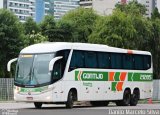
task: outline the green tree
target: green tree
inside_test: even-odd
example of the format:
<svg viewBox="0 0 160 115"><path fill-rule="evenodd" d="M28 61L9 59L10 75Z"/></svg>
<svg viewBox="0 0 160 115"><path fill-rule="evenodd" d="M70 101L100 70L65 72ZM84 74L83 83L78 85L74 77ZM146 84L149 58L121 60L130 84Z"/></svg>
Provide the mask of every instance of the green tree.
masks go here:
<svg viewBox="0 0 160 115"><path fill-rule="evenodd" d="M25 35L29 35L34 33L38 33L40 30L40 28L39 27L33 19L34 18L31 17L27 18L26 22L23 23L24 29L25 30L24 33Z"/></svg>
<svg viewBox="0 0 160 115"><path fill-rule="evenodd" d="M47 37L49 41L56 41L56 37L55 37L57 33L56 34L57 30L56 27L56 23L53 16L51 15L47 15L47 17L46 15L44 19L40 24L40 28L42 35L46 36Z"/></svg>
<svg viewBox="0 0 160 115"><path fill-rule="evenodd" d="M12 58L17 57L20 50L23 46L22 41L23 33L23 29L22 25L19 21L17 17L12 13L9 11L4 9L0 9L0 50L1 54L0 57L0 77L9 77L9 75L6 69L7 62Z"/></svg>
<svg viewBox="0 0 160 115"><path fill-rule="evenodd" d="M151 19L154 19L159 18L160 20L160 14L158 10L158 8L155 8L152 13L151 15Z"/></svg>
<svg viewBox="0 0 160 115"><path fill-rule="evenodd" d="M34 44L48 41L48 38L40 33L41 32L38 33L34 33L34 32L31 34L26 35L24 41L23 39L24 47Z"/></svg>
<svg viewBox="0 0 160 115"><path fill-rule="evenodd" d="M92 33L89 38L89 42L90 42L94 43L98 41L100 43L107 44L113 46L124 48L139 49L143 49L144 51L145 47L144 46L148 43L148 39L150 39L151 35L151 29L152 25L148 19L143 16L145 12L145 7L137 2L138 1L131 1L133 2L129 2L129 4L117 4L116 8L113 12L113 14L109 16L103 17L95 23L94 27L94 31Z"/></svg>
<svg viewBox="0 0 160 115"><path fill-rule="evenodd" d="M133 42L137 33L137 32L133 24L132 16L118 10L117 10L110 16L102 17L101 19L97 20L93 33L91 34L89 38L89 42L96 43L96 42L110 45L111 46L119 47L124 48L135 48L135 43Z"/></svg>
<svg viewBox="0 0 160 115"><path fill-rule="evenodd" d="M152 36L150 40L148 45L149 47L149 49L148 49L152 54L153 64L154 78L158 79L156 78L160 79L160 68L159 70L160 66L160 19L156 18L154 19L156 20L152 20Z"/></svg>
<svg viewBox="0 0 160 115"><path fill-rule="evenodd" d="M130 14L135 16L140 15L145 15L146 11L147 10L145 6L137 2L139 1L135 0L132 0L134 1L129 1L129 3L127 4L116 4L116 9L114 10L122 10L120 11L127 13L125 14Z"/></svg>
<svg viewBox="0 0 160 115"><path fill-rule="evenodd" d="M78 8L69 12L65 15L62 17L61 22L65 22L67 24L66 22L70 23L73 26L68 28L73 29L75 30L72 33L72 37L71 41L78 42L88 42L88 36L92 33L93 27L93 26L95 22L98 18L99 16L91 9Z"/></svg>
<svg viewBox="0 0 160 115"><path fill-rule="evenodd" d="M55 38L57 38L57 41L70 42L73 40L74 27L72 26L72 22L63 20L61 20L57 22L56 27L57 33L56 31L57 35L56 33Z"/></svg>
<svg viewBox="0 0 160 115"><path fill-rule="evenodd" d="M48 40L47 39L47 37L45 37L39 32L40 30L39 25L33 20L34 19L30 17L28 18L27 18L26 22L23 23L24 31L24 35L25 33L24 38L24 42L23 40L24 43L25 48L26 46L34 44L40 42Z"/></svg>
<svg viewBox="0 0 160 115"><path fill-rule="evenodd" d="M115 9L114 10L112 15L103 17L96 21L95 25L94 26L94 30L90 36L88 41L93 43L97 42L110 45L113 46L125 48L130 48L139 49L143 48L144 45L151 34L150 28L151 26L146 18L142 16L144 15L146 10L145 6L144 6L140 4L135 0L134 0L126 4L117 4Z"/></svg>

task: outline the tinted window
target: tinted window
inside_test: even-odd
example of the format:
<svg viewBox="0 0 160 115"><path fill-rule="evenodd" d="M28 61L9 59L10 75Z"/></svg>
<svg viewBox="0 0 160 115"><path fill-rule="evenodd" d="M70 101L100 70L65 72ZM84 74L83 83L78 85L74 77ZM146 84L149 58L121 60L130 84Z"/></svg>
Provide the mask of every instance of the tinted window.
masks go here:
<svg viewBox="0 0 160 115"><path fill-rule="evenodd" d="M56 56L63 56L63 60L65 64L66 63L69 55L70 50L60 50L62 51L58 51L56 54Z"/></svg>
<svg viewBox="0 0 160 115"><path fill-rule="evenodd" d="M82 51L80 51L76 50L78 51L73 51L72 58L71 57L70 67L69 71L74 69L77 68L95 68L100 69L98 68L105 69L121 69L138 70L145 70L150 68L151 66L151 56L147 55L128 54L122 53L116 53L100 52Z"/></svg>
<svg viewBox="0 0 160 115"><path fill-rule="evenodd" d="M114 53L112 53L111 56L111 68L114 69L122 69L122 54Z"/></svg>
<svg viewBox="0 0 160 115"><path fill-rule="evenodd" d="M88 68L97 68L97 60L96 53L94 52L85 52L85 67Z"/></svg>
<svg viewBox="0 0 160 115"><path fill-rule="evenodd" d="M102 68L110 68L110 54L108 53L97 53L98 55L98 64L99 66L97 67Z"/></svg>
<svg viewBox="0 0 160 115"><path fill-rule="evenodd" d="M144 56L144 69L149 69L151 66L151 56Z"/></svg>
<svg viewBox="0 0 160 115"><path fill-rule="evenodd" d="M63 58L59 61L58 61L56 66L58 66L54 68L57 68L59 66L61 69L60 68L61 72L61 77L62 77L65 69L68 58L70 50L60 50L62 51L58 51L56 54L56 58L58 56L62 56Z"/></svg>
<svg viewBox="0 0 160 115"><path fill-rule="evenodd" d="M70 70L72 70L76 68L83 68L84 66L84 52L80 51L73 51L71 60L70 65Z"/></svg>
<svg viewBox="0 0 160 115"><path fill-rule="evenodd" d="M124 54L123 57L123 68L126 69L133 69L133 56L132 55Z"/></svg>
<svg viewBox="0 0 160 115"><path fill-rule="evenodd" d="M143 56L141 55L134 55L134 59L135 69L139 70L143 70L144 69L143 66Z"/></svg>

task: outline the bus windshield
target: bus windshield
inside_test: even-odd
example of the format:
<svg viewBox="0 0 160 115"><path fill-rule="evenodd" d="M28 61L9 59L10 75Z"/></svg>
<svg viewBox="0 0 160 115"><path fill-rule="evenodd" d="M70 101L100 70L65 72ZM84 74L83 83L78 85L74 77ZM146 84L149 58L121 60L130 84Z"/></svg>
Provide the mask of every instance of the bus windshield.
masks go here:
<svg viewBox="0 0 160 115"><path fill-rule="evenodd" d="M33 85L33 86L49 83L51 82L51 73L49 71L49 62L53 59L54 55L53 53L51 54L43 54L27 55L20 55L18 60L16 73L15 78L15 83L21 85Z"/></svg>

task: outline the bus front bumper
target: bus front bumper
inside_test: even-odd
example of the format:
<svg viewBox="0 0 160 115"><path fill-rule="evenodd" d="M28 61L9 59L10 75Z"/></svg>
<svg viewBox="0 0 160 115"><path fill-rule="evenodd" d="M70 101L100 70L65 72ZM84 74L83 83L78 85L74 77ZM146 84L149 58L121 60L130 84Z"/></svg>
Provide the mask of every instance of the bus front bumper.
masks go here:
<svg viewBox="0 0 160 115"><path fill-rule="evenodd" d="M14 92L14 100L20 102L53 102L53 91L47 91L49 92L35 94L35 93L31 92L25 93L27 94L18 93Z"/></svg>

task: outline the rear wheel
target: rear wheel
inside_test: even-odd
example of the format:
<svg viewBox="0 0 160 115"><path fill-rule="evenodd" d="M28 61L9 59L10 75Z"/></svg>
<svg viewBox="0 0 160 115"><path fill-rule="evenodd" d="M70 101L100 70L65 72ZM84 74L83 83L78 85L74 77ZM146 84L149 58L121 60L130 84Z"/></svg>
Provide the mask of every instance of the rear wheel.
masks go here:
<svg viewBox="0 0 160 115"><path fill-rule="evenodd" d="M69 91L68 98L66 104L66 108L73 108L73 105L75 100L73 99L75 99L75 95L74 95L73 91Z"/></svg>
<svg viewBox="0 0 160 115"><path fill-rule="evenodd" d="M34 102L35 108L40 109L42 107L42 103L40 102Z"/></svg>
<svg viewBox="0 0 160 115"><path fill-rule="evenodd" d="M131 94L129 90L126 90L124 91L123 100L116 101L116 105L119 106L128 106L130 103L131 98Z"/></svg>
<svg viewBox="0 0 160 115"><path fill-rule="evenodd" d="M139 90L135 90L131 96L130 105L132 106L136 106L138 104L139 96Z"/></svg>

